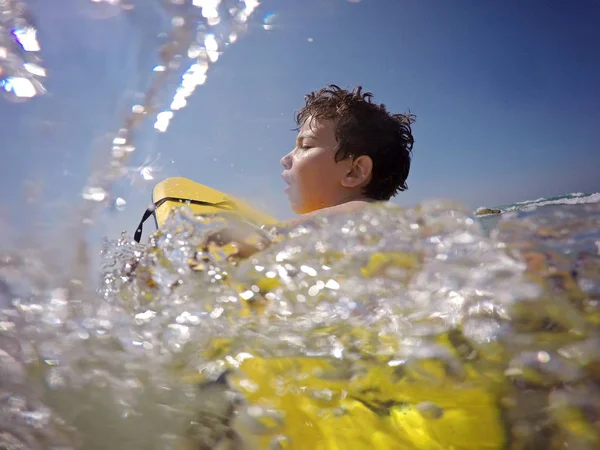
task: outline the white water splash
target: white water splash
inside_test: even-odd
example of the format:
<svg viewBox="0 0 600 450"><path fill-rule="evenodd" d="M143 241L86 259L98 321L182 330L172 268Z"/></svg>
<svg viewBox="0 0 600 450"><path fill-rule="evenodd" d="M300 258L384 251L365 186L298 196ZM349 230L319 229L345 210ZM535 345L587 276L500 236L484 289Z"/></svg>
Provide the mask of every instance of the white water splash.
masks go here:
<svg viewBox="0 0 600 450"><path fill-rule="evenodd" d="M197 88L205 83L210 66L217 62L226 47L236 42L245 31L247 22L260 3L255 0L246 0L239 2L234 2L222 0L193 0L193 6L200 9L202 19L197 21L194 25L194 35L188 44L185 56L192 61L181 77L181 81L168 107L157 114L154 128L160 132L166 132L174 116L174 112L187 106L187 100ZM172 22L174 27L185 27L190 17L174 16ZM164 71L165 65L157 66L159 71ZM215 25L220 25L218 34L216 34Z"/></svg>
<svg viewBox="0 0 600 450"><path fill-rule="evenodd" d="M15 0L2 0L0 4L0 90L9 101L25 101L45 93L46 91L41 81L46 77L46 71L42 64L40 55L41 47L37 37L38 32L32 16L24 2Z"/></svg>

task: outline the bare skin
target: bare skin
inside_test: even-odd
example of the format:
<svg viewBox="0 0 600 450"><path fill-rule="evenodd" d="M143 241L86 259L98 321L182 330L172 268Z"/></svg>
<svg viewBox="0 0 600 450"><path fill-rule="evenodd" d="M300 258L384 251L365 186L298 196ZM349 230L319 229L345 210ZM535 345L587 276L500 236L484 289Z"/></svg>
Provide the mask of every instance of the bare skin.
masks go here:
<svg viewBox="0 0 600 450"><path fill-rule="evenodd" d="M372 172L372 159L365 155L355 158L347 158L340 161L335 161L335 155L338 148L338 143L335 136L334 122L330 121L315 120L310 116L300 129L296 139L296 146L280 160L283 170L282 177L286 183L285 193L288 197L292 210L298 214L306 214L321 210L330 209L351 202L367 202L371 201L363 193L363 187L370 181Z"/></svg>
<svg viewBox="0 0 600 450"><path fill-rule="evenodd" d="M373 202L372 200L353 200L342 204L310 212L293 219L289 219L282 224L286 227L293 227L308 221L317 216L332 214L338 214L356 212L362 209Z"/></svg>
<svg viewBox="0 0 600 450"><path fill-rule="evenodd" d="M292 210L301 216L281 223L287 228L296 226L312 219L317 215L346 213L358 211L374 201L363 195L363 187L371 180L373 163L370 157L365 155L355 158L347 158L336 162L335 156L338 146L333 122L316 120L310 116L299 131L294 148L280 160L283 170L282 177L286 184L285 192L288 197ZM226 229L210 236L208 240L220 244L233 242L238 248L238 256L245 258L263 249L244 243L249 234L248 230L234 229Z"/></svg>

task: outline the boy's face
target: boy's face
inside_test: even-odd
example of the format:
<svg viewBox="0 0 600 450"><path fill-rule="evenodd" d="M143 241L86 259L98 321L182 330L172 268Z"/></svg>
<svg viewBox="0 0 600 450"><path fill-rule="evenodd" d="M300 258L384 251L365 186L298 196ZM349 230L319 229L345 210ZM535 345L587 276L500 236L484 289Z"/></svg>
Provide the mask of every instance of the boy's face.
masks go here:
<svg viewBox="0 0 600 450"><path fill-rule="evenodd" d="M336 163L335 158L337 147L333 122L325 120L313 120L311 115L302 126L297 136L295 148L281 159L281 163L284 169L282 176L287 184L285 191L289 199L292 210L300 215L316 210L336 205L344 201L344 197L347 193L342 182L352 162L344 160Z"/></svg>

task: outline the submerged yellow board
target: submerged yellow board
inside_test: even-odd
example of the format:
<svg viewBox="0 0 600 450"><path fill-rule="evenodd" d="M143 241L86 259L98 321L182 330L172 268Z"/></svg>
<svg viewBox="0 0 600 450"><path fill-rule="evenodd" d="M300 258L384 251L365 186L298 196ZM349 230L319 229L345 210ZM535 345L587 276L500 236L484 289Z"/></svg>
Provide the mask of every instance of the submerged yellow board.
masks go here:
<svg viewBox="0 0 600 450"><path fill-rule="evenodd" d="M229 385L243 395L248 411L230 424L248 447L257 449L282 448L290 450L388 450L501 450L506 444L505 430L495 393L488 389L482 377L466 363L466 378L460 381L426 376L403 376L383 361L379 364L372 363L348 379L326 376L328 372L337 371L330 360L313 357L264 358L248 358L227 376ZM162 227L174 208L185 204L197 215L232 213L256 225L276 225L276 220L233 197L185 178L168 178L155 186L153 193L154 207L146 212L145 218L154 215L158 228ZM198 382L197 373L182 376L189 382ZM198 442L190 442L190 450L198 448ZM209 348L219 345L213 341ZM138 229L141 238L141 223Z"/></svg>
<svg viewBox="0 0 600 450"><path fill-rule="evenodd" d="M326 374L331 367L326 359L308 358L251 358L244 361L240 368L240 375L232 377L231 384L244 394L246 401L258 411L276 411L276 417L262 417L261 423L267 431L247 420L238 420L234 427L252 449L284 448L290 450L392 450L502 450L506 443L504 425L494 396L478 385L476 375L462 382L433 380L425 378L398 377L393 368L384 364L376 365L348 380L333 379L319 374ZM274 446L278 436L285 437L285 446ZM267 433L269 421L273 424L274 433Z"/></svg>
<svg viewBox="0 0 600 450"><path fill-rule="evenodd" d="M139 242L141 238L143 223L153 214L158 228L162 227L175 207L187 206L197 215L205 215L229 213L234 214L245 220L258 226L267 225L275 225L277 220L242 201L234 197L183 177L172 177L164 180L157 184L153 191L153 207L147 210L135 233L134 239Z"/></svg>

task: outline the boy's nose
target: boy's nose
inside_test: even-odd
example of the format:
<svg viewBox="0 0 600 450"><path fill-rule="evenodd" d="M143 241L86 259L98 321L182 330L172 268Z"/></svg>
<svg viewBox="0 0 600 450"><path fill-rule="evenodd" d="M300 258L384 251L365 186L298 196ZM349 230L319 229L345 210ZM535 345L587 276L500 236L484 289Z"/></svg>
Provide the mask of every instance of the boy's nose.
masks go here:
<svg viewBox="0 0 600 450"><path fill-rule="evenodd" d="M292 161L290 152L287 154L279 161L285 170L289 170L291 167L291 161Z"/></svg>

